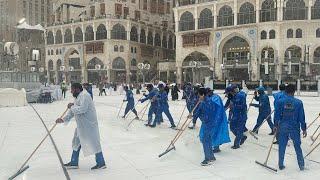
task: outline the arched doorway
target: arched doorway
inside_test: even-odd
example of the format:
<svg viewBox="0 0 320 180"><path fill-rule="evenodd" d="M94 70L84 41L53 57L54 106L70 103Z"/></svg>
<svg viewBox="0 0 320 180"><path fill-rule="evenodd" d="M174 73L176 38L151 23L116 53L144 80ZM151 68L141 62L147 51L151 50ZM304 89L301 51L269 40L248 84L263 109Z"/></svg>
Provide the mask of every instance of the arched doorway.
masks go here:
<svg viewBox="0 0 320 180"><path fill-rule="evenodd" d="M282 76L284 80L293 80L301 78L300 75L303 74L304 74L304 68L301 68L301 64L300 64L302 56L302 49L299 47L295 45L293 45L286 49L285 54L284 61L284 65L282 71Z"/></svg>
<svg viewBox="0 0 320 180"><path fill-rule="evenodd" d="M112 63L112 68L111 79L114 81L112 82L122 83L126 82L126 64L124 59L120 57L118 57L114 59Z"/></svg>
<svg viewBox="0 0 320 180"><path fill-rule="evenodd" d="M48 63L49 79L49 83L54 83L55 71L54 73L53 61L51 60L49 60Z"/></svg>
<svg viewBox="0 0 320 180"><path fill-rule="evenodd" d="M82 71L80 61L80 55L78 51L74 49L71 49L66 53L65 58L65 74L67 82L68 83L74 83L76 82L81 83L82 81Z"/></svg>
<svg viewBox="0 0 320 180"><path fill-rule="evenodd" d="M62 62L61 59L58 59L56 64L57 76L56 83L59 84L63 81L64 81L64 72L61 67L62 66Z"/></svg>
<svg viewBox="0 0 320 180"><path fill-rule="evenodd" d="M95 57L89 61L87 66L88 72L88 82L90 83L97 84L102 81L104 81L106 77L106 73L103 62L98 58Z"/></svg>
<svg viewBox="0 0 320 180"><path fill-rule="evenodd" d="M230 39L223 45L222 52L222 65L223 75L224 79L227 79L235 81L248 80L250 79L249 75L251 74L248 70L249 63L251 59L250 52L250 47L248 42L244 39L238 36L235 36Z"/></svg>
<svg viewBox="0 0 320 180"><path fill-rule="evenodd" d="M186 82L192 82L193 84L198 83L204 83L205 81L205 77L211 76L212 74L212 72L210 70L210 65L209 58L205 55L199 52L194 52L190 54L184 59L184 60L182 64L183 72L183 81Z"/></svg>
<svg viewBox="0 0 320 180"><path fill-rule="evenodd" d="M260 74L260 78L265 81L273 80L277 79L275 77L275 68L276 70L275 61L275 52L273 48L271 47L266 47L262 49L261 53L261 57Z"/></svg>

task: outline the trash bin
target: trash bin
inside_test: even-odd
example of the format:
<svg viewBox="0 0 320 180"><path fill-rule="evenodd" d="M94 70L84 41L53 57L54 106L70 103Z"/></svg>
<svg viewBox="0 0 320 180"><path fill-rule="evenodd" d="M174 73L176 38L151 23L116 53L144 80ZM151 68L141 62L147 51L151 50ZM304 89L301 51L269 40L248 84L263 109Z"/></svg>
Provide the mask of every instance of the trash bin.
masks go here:
<svg viewBox="0 0 320 180"><path fill-rule="evenodd" d="M272 93L273 89L271 87L267 87L267 95L272 95Z"/></svg>

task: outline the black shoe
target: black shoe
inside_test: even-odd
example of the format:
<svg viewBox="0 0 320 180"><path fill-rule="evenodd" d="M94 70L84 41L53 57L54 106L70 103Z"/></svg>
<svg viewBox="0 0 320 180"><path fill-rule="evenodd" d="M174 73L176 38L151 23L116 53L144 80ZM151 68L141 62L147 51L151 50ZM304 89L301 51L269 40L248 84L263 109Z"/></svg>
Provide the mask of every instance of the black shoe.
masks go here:
<svg viewBox="0 0 320 180"><path fill-rule="evenodd" d="M304 171L306 169L304 168L306 167L302 166L298 168L300 168L300 171Z"/></svg>
<svg viewBox="0 0 320 180"><path fill-rule="evenodd" d="M77 169L80 167L76 164L74 164L70 162L66 164L64 164L64 167L67 169Z"/></svg>
<svg viewBox="0 0 320 180"><path fill-rule="evenodd" d="M213 164L213 161L211 160L205 160L201 162L201 166L207 166Z"/></svg>
<svg viewBox="0 0 320 180"><path fill-rule="evenodd" d="M230 148L235 149L236 149L240 148L239 144L238 146L236 146L235 145Z"/></svg>
<svg viewBox="0 0 320 180"><path fill-rule="evenodd" d="M213 153L217 153L221 152L220 148L215 148L214 150L213 148Z"/></svg>
<svg viewBox="0 0 320 180"><path fill-rule="evenodd" d="M157 126L154 124L153 125L149 125L149 127L154 128Z"/></svg>
<svg viewBox="0 0 320 180"><path fill-rule="evenodd" d="M139 117L137 116L133 119L138 120L139 120Z"/></svg>
<svg viewBox="0 0 320 180"><path fill-rule="evenodd" d="M124 119L126 117L124 116L120 117Z"/></svg>
<svg viewBox="0 0 320 180"><path fill-rule="evenodd" d="M91 170L104 169L106 168L106 165L104 164L100 165L95 165L95 166L91 168Z"/></svg>
<svg viewBox="0 0 320 180"><path fill-rule="evenodd" d="M146 127L147 125L147 127L151 125L149 124L145 124Z"/></svg>
<svg viewBox="0 0 320 180"><path fill-rule="evenodd" d="M280 144L278 143L280 142L277 141L273 142L273 144Z"/></svg>
<svg viewBox="0 0 320 180"><path fill-rule="evenodd" d="M272 130L272 132L267 135L274 135L275 134Z"/></svg>
<svg viewBox="0 0 320 180"><path fill-rule="evenodd" d="M169 128L175 129L177 127L175 125L171 125L171 127Z"/></svg>
<svg viewBox="0 0 320 180"><path fill-rule="evenodd" d="M243 136L243 137L240 142L240 145L243 145L247 138L247 136Z"/></svg>
<svg viewBox="0 0 320 180"><path fill-rule="evenodd" d="M193 129L195 129L195 125L190 126L188 128L192 130Z"/></svg>
<svg viewBox="0 0 320 180"><path fill-rule="evenodd" d="M284 170L285 168L285 166L279 166L280 171L281 170Z"/></svg>

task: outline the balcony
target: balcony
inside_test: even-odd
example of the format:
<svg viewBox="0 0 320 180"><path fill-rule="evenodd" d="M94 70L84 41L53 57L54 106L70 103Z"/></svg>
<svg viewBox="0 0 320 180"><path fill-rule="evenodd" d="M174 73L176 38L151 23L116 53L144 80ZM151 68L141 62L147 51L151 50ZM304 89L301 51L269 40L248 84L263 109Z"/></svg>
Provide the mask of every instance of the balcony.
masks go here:
<svg viewBox="0 0 320 180"><path fill-rule="evenodd" d="M178 8L180 6L184 6L196 4L200 4L203 3L217 1L215 0L179 0L178 2L178 6L177 4Z"/></svg>

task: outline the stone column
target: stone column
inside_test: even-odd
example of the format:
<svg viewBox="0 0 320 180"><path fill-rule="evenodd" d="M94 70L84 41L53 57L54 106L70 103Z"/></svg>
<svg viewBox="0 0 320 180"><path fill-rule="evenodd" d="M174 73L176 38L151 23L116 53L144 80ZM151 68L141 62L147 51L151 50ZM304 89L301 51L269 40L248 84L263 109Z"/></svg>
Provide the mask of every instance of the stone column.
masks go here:
<svg viewBox="0 0 320 180"><path fill-rule="evenodd" d="M194 8L194 18L195 28L194 26L195 30L198 30L198 10L196 5Z"/></svg>
<svg viewBox="0 0 320 180"><path fill-rule="evenodd" d="M256 0L256 22L257 24L260 20L260 1L258 0Z"/></svg>
<svg viewBox="0 0 320 180"><path fill-rule="evenodd" d="M283 2L281 0L277 0L277 21L282 21L283 17L283 7L281 3Z"/></svg>
<svg viewBox="0 0 320 180"><path fill-rule="evenodd" d="M311 20L311 7L313 6L312 1L313 0L309 0L308 3L308 15L307 19L310 20Z"/></svg>
<svg viewBox="0 0 320 180"><path fill-rule="evenodd" d="M234 2L233 6L234 20L234 24L236 27L237 23L237 17L238 11L237 0L234 0L233 4Z"/></svg>
<svg viewBox="0 0 320 180"><path fill-rule="evenodd" d="M177 84L180 84L181 86L182 82L182 67L181 66L177 66Z"/></svg>
<svg viewBox="0 0 320 180"><path fill-rule="evenodd" d="M214 24L214 28L217 28L217 23L218 25L217 18L217 9L216 2L213 7L213 12Z"/></svg>

